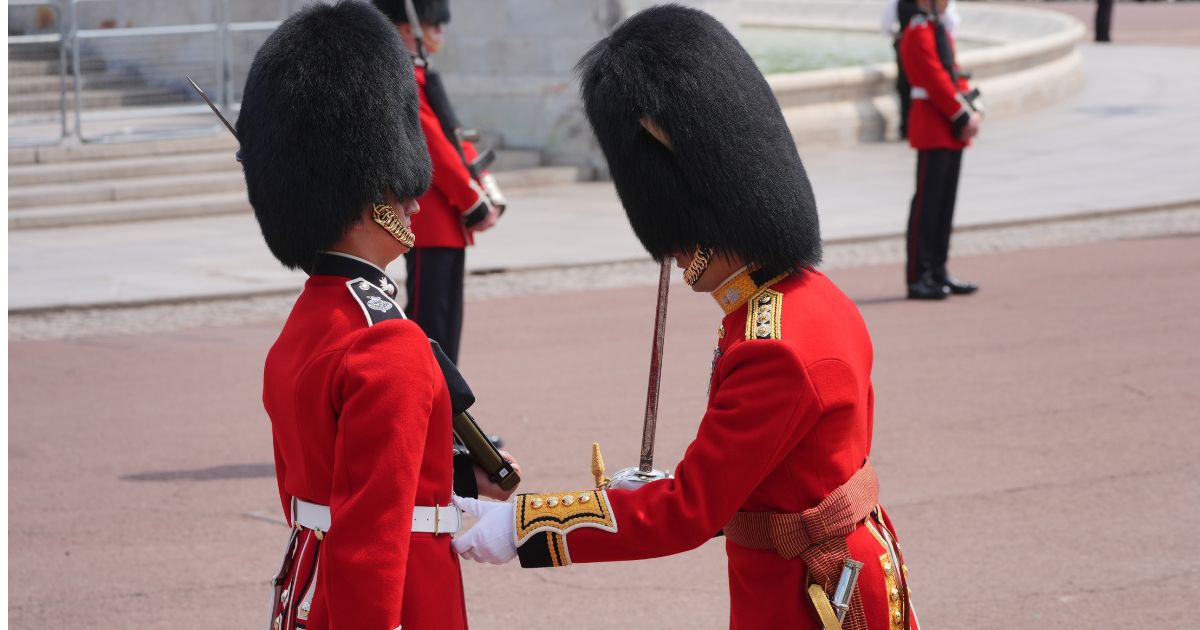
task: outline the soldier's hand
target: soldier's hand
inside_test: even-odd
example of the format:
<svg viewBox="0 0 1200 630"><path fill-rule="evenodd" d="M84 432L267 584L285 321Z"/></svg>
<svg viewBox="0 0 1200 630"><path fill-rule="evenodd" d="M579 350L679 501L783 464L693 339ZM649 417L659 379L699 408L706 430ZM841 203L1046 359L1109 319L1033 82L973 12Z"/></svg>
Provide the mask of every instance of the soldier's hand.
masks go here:
<svg viewBox="0 0 1200 630"><path fill-rule="evenodd" d="M971 139L978 135L982 120L982 115L977 112L970 113L968 121L962 132L962 139L967 140Z"/></svg>
<svg viewBox="0 0 1200 630"><path fill-rule="evenodd" d="M514 507L512 503L486 501L454 496L454 504L467 513L480 519L471 529L455 538L453 544L455 551L463 557L477 562L495 564L504 564L516 557Z"/></svg>
<svg viewBox="0 0 1200 630"><path fill-rule="evenodd" d="M614 474L611 478L608 487L612 489L632 490L636 490L647 484L657 480L672 477L670 474L662 471L653 471L648 474L641 473L638 468L634 467L622 469Z"/></svg>
<svg viewBox="0 0 1200 630"><path fill-rule="evenodd" d="M492 205L489 209L488 214L481 220L468 228L471 232L482 232L487 230L494 226L498 220L500 212L496 206Z"/></svg>
<svg viewBox="0 0 1200 630"><path fill-rule="evenodd" d="M498 501L507 501L515 491L519 485L507 490L503 489L497 484L491 481L486 472L477 466L474 466L474 473L479 496L494 499ZM521 467L507 451L501 450L499 452L503 459L511 463L515 472L520 475L521 471Z"/></svg>

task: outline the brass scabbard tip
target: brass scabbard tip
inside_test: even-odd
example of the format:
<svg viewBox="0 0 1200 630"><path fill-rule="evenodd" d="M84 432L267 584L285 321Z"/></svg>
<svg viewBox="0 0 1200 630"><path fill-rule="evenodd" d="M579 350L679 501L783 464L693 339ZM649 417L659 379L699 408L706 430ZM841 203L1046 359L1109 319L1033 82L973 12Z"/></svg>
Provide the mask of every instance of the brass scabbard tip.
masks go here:
<svg viewBox="0 0 1200 630"><path fill-rule="evenodd" d="M605 466L600 447L599 442L594 442L592 446L592 471L597 489L606 489L610 480L605 474Z"/></svg>

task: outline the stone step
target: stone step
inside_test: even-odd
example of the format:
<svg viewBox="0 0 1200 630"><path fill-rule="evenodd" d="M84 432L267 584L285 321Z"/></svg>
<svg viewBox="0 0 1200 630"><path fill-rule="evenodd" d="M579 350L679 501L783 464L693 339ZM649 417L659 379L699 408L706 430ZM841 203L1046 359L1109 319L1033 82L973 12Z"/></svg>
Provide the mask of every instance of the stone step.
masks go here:
<svg viewBox="0 0 1200 630"><path fill-rule="evenodd" d="M166 200L199 195L208 195L224 193L245 193L244 179L240 169L228 159L223 171L177 175L86 181L35 186L9 187L9 212L25 212L30 208L79 204L132 201L157 198Z"/></svg>
<svg viewBox="0 0 1200 630"><path fill-rule="evenodd" d="M60 45L56 42L40 42L38 43L21 43L8 45L8 59L11 61L38 61L55 60L59 59L60 51Z"/></svg>
<svg viewBox="0 0 1200 630"><path fill-rule="evenodd" d="M238 144L224 129L209 135L159 140L147 140L124 142L103 142L83 144L71 144L13 149L9 149L9 164L44 164L128 158L143 158L155 156L166 161L166 156L173 157L182 154L209 152L223 152L228 160L232 160Z"/></svg>
<svg viewBox="0 0 1200 630"><path fill-rule="evenodd" d="M164 199L151 199L132 201L91 203L41 207L9 213L9 230L64 227L82 225L128 222L250 212L250 206L244 192L237 192Z"/></svg>
<svg viewBox="0 0 1200 630"><path fill-rule="evenodd" d="M535 149L522 149L503 148L495 150L496 158L490 170L502 170L509 171L519 169L534 168L542 165L541 152Z"/></svg>
<svg viewBox="0 0 1200 630"><path fill-rule="evenodd" d="M240 174L240 167L235 160L232 148L220 152L186 153L165 156L137 157L75 161L44 164L21 164L8 167L10 193L15 188L65 183L136 178L186 174L203 174L213 172L234 171Z"/></svg>
<svg viewBox="0 0 1200 630"><path fill-rule="evenodd" d="M36 75L10 78L8 85L8 93L10 98L18 95L37 94L46 93L57 97L60 91L61 79L57 73L52 75ZM84 76L84 91L96 89L128 88L143 85L142 80L136 76L113 74L96 74ZM73 93L73 81L69 76L66 85L69 94Z"/></svg>
<svg viewBox="0 0 1200 630"><path fill-rule="evenodd" d="M540 167L518 169L509 171L497 171L493 173L500 187L504 190L550 186L579 182L580 168L572 166L546 166Z"/></svg>
<svg viewBox="0 0 1200 630"><path fill-rule="evenodd" d="M56 59L39 61L8 61L8 67L10 80L14 77L49 75L58 75L60 71L59 61ZM103 60L98 58L83 58L81 62L81 68L84 73L101 72L105 70L105 64ZM68 58L68 74L70 74L70 62Z"/></svg>
<svg viewBox="0 0 1200 630"><path fill-rule="evenodd" d="M184 97L180 93L159 88L145 87L141 88L85 90L82 94L82 106L84 110L114 109L126 106L142 106L185 102ZM19 114L39 112L60 107L60 95L55 93L9 96L9 114ZM74 94L73 90L68 90L68 98L73 104Z"/></svg>

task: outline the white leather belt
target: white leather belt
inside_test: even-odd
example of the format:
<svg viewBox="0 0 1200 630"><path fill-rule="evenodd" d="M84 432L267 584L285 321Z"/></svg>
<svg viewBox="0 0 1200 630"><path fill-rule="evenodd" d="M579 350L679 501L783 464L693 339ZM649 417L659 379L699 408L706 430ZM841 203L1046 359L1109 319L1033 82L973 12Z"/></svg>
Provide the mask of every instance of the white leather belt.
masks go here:
<svg viewBox="0 0 1200 630"><path fill-rule="evenodd" d="M453 534L458 532L462 523L461 512L457 506L449 505L445 506L415 506L413 510L412 532L440 534ZM330 510L328 506L307 502L293 497L291 504L291 521L293 525L316 531L323 537L324 533L329 531L331 520Z"/></svg>
<svg viewBox="0 0 1200 630"><path fill-rule="evenodd" d="M911 99L916 100L927 100L929 97L928 93L926 89L922 87L912 87L910 93Z"/></svg>

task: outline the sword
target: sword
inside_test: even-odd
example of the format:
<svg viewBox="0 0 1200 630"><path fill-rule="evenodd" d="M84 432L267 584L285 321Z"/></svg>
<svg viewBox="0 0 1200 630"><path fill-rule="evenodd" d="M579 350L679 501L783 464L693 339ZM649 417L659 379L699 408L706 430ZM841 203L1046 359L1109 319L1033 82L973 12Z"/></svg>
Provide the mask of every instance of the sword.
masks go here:
<svg viewBox="0 0 1200 630"><path fill-rule="evenodd" d="M638 471L640 476L656 477L653 462L657 415L660 392L663 352L665 340L665 330L671 270L669 258L661 263L657 299L654 333L651 354L646 405L645 410L642 441Z"/></svg>
<svg viewBox="0 0 1200 630"><path fill-rule="evenodd" d="M236 139L240 141L234 128L223 115L218 108L205 92L190 76L185 74L185 76L193 88L207 104L213 112L220 120L233 136Z"/></svg>
<svg viewBox="0 0 1200 630"><path fill-rule="evenodd" d="M638 468L626 468L615 473L611 479L604 476L604 466L598 443L593 444L592 470L598 489L613 487L630 489L654 480L668 478L669 472L654 469L653 462L657 414L661 380L662 361L671 270L669 258L661 263L658 290L654 334L652 345L649 379L643 429L642 443Z"/></svg>

